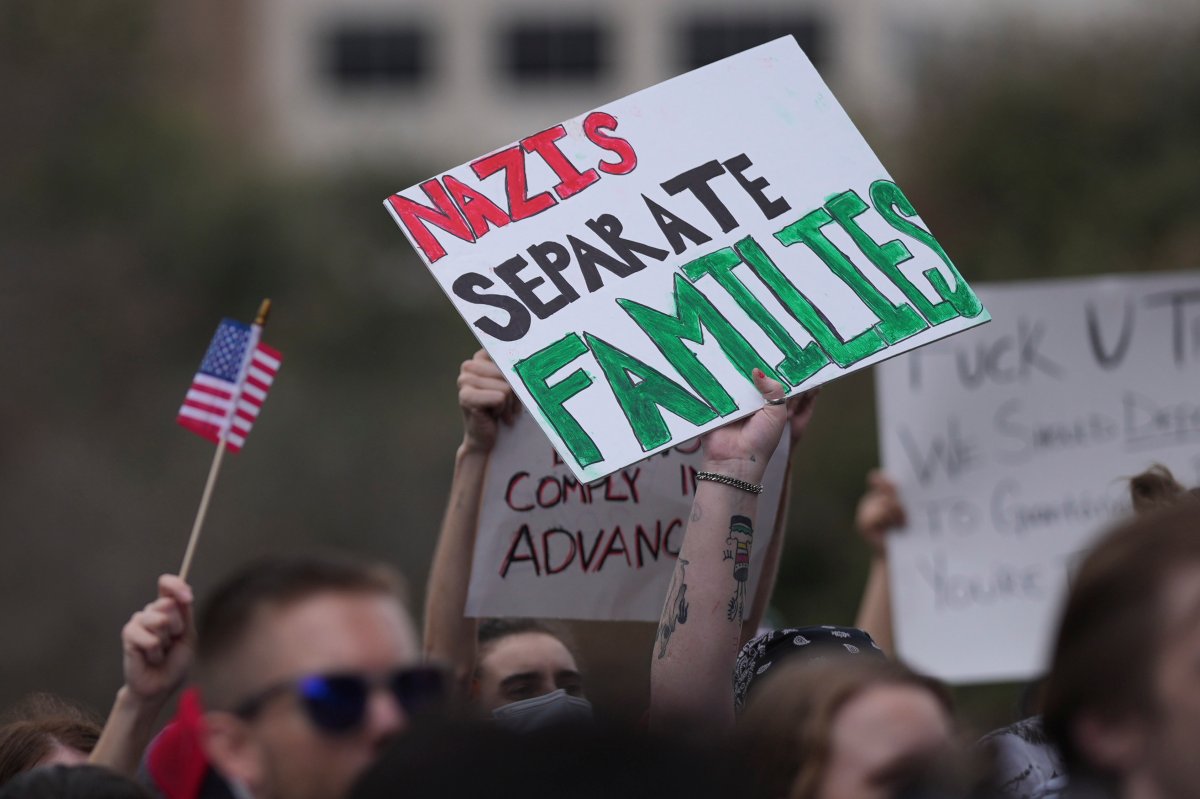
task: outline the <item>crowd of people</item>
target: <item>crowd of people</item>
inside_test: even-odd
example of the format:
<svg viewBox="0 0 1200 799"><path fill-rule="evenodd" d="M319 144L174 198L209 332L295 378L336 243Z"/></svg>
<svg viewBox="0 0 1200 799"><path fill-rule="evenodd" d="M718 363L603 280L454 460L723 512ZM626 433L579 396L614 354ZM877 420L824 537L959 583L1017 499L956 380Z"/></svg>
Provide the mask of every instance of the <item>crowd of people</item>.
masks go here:
<svg viewBox="0 0 1200 799"><path fill-rule="evenodd" d="M875 797L1169 797L1200 795L1200 761L1191 752L1200 735L1200 490L1185 490L1165 469L1154 468L1130 481L1134 516L1100 537L1073 577L1046 675L1030 688L1030 717L974 741L965 736L947 687L894 659L885 537L905 521L901 497L884 474L872 472L855 521L873 557L855 628L819 624L760 631L783 544L787 501L783 499L772 544L761 555L754 547L761 479L786 429L798 445L815 411L815 392L785 400L783 387L757 371L752 377L765 402L758 412L706 434L691 513L648 659L651 687L639 724L619 725L594 717L587 692L614 676L586 669L569 635L552 620L469 618L465 607L487 463L498 432L521 408L497 367L481 352L461 366L458 390L465 428L431 570L422 635L394 568L341 553L273 557L245 564L197 606L189 585L172 574L160 577L155 597L121 630L124 682L103 722L56 696L36 696L10 711L0 730L0 797L123 797L301 799L409 797L626 797L844 799ZM766 559L757 592L746 590L749 561ZM159 722L180 690L177 707L164 727Z"/></svg>

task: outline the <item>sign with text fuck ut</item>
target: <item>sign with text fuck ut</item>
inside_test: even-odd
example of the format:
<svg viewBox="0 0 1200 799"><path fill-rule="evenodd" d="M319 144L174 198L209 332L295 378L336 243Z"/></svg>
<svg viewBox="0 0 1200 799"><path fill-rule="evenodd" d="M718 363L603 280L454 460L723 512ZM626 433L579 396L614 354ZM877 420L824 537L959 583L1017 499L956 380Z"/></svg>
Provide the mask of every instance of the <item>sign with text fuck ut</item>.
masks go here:
<svg viewBox="0 0 1200 799"><path fill-rule="evenodd" d="M756 366L795 393L988 320L987 312L790 36L706 66L544 130L388 197L385 206L579 480L592 481L758 409L763 404L749 377Z"/></svg>
<svg viewBox="0 0 1200 799"><path fill-rule="evenodd" d="M1131 512L1130 478L1156 465L1168 467L1183 486L1200 484L1200 271L1029 281L979 286L979 294L997 315L997 322L879 368L876 376L881 462L899 486L908 525L888 538L893 610L899 656L918 670L958 684L1036 679L1048 671L1055 632L1072 576L1097 537Z"/></svg>

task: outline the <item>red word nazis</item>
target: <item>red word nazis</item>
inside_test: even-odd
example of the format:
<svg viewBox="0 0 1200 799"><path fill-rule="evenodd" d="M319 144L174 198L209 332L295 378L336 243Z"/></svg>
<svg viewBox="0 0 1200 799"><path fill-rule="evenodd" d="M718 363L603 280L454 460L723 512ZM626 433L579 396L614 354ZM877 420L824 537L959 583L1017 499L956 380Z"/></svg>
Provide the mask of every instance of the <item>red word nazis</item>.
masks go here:
<svg viewBox="0 0 1200 799"><path fill-rule="evenodd" d="M610 134L617 128L617 120L610 114L596 110L583 119L583 133L592 144L617 158L614 162L598 156L596 166L580 171L557 144L568 134L561 124L534 134L509 147L482 157L469 164L479 182L496 174L503 175L504 195L502 206L479 190L450 175L432 178L418 185L432 204L426 205L399 194L391 195L387 201L398 220L431 264L445 256L447 251L430 229L432 225L464 241L474 243L492 230L534 216L574 196L600 180L601 174L625 175L637 166L637 155L627 140ZM558 182L548 189L530 193L526 159L537 155L553 172Z"/></svg>

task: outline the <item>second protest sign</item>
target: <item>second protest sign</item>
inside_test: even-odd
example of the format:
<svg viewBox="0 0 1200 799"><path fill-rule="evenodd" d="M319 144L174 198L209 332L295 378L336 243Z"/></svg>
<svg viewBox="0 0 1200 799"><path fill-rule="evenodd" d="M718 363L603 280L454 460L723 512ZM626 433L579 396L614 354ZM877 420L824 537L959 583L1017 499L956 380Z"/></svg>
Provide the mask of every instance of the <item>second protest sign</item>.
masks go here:
<svg viewBox="0 0 1200 799"><path fill-rule="evenodd" d="M489 462L474 553L467 615L483 617L532 617L593 620L656 621L660 614L679 550L682 545L703 455L699 438L672 448L587 485L576 481L528 413L521 413L512 426L502 426ZM757 555L770 549L786 471L788 448L786 433L765 474L756 527L767 532L755 535L755 558L751 560L748 591L753 596L768 558Z"/></svg>
<svg viewBox="0 0 1200 799"><path fill-rule="evenodd" d="M1072 572L1098 534L1129 512L1129 478L1156 464L1166 465L1185 485L1200 482L1200 273L1184 273L1009 283L982 286L979 292L997 314L997 323L880 367L877 382L882 463L898 483L907 512L908 527L888 538L899 655L921 671L958 683L1032 679L1045 674L1060 607Z"/></svg>

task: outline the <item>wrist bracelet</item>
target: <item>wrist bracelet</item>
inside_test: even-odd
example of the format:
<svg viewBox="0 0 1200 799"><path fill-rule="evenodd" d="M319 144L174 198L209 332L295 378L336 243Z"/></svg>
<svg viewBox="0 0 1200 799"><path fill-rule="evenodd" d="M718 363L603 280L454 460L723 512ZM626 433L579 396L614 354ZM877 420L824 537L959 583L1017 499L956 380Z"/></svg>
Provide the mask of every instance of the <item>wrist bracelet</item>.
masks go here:
<svg viewBox="0 0 1200 799"><path fill-rule="evenodd" d="M715 482L754 494L761 494L763 490L763 485L748 482L721 474L700 471L695 474L695 479Z"/></svg>

